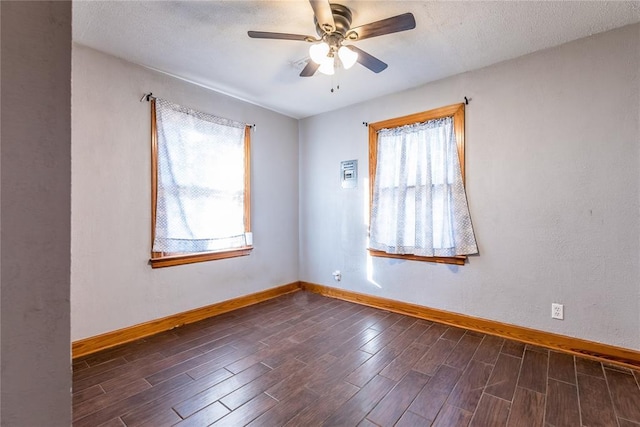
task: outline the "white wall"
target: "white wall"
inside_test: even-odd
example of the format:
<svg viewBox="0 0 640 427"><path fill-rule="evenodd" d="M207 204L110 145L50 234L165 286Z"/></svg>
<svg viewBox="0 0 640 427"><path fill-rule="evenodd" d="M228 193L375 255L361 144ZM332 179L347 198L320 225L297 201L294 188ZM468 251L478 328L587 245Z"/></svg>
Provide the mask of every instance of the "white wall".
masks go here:
<svg viewBox="0 0 640 427"><path fill-rule="evenodd" d="M326 285L640 350L639 204L640 80L640 26L636 24L397 94L303 120L300 124L300 280ZM459 267L371 257L366 256L368 151L367 130L361 122L374 122L460 102L464 96L473 98L466 111L467 195L481 253ZM341 189L338 181L340 160L359 159L358 189ZM552 301L565 304L565 321L550 319ZM343 282L334 283L330 273L335 269L343 270Z"/></svg>
<svg viewBox="0 0 640 427"><path fill-rule="evenodd" d="M0 425L5 426L69 426L71 422L71 366L69 340L70 234L71 128L70 124L71 70L71 2L1 2L1 144L1 259L1 349L2 365L0 377L2 384Z"/></svg>
<svg viewBox="0 0 640 427"><path fill-rule="evenodd" d="M72 171L71 294L72 340L76 340L296 281L298 276L298 124L296 120L141 67L79 45L74 45L72 67ZM255 248L250 256L153 270L147 262L150 254L150 116L148 102L138 102L142 94L150 91L160 97L213 114L258 125L252 137L252 224Z"/></svg>

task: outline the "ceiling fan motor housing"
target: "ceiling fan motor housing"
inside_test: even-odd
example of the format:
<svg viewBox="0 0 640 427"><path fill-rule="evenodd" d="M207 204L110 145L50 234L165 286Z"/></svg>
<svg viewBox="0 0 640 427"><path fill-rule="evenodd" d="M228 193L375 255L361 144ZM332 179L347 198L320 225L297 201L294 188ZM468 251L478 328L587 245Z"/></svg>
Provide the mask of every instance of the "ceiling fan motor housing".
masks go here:
<svg viewBox="0 0 640 427"><path fill-rule="evenodd" d="M352 11L346 6L334 3L330 4L335 24L335 28L333 32L331 32L331 28L326 29L318 22L316 17L314 15L314 20L316 28L317 34L322 38L326 35L338 33L344 38L351 27L352 17Z"/></svg>

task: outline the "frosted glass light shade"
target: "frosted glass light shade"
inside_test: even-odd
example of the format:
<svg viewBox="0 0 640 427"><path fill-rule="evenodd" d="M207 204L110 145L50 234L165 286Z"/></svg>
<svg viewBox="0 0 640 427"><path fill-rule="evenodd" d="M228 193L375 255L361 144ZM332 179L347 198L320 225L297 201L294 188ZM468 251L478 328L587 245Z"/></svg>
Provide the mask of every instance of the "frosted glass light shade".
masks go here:
<svg viewBox="0 0 640 427"><path fill-rule="evenodd" d="M335 73L334 64L335 60L334 57L325 57L320 66L318 69L318 71L324 74L328 75L332 75Z"/></svg>
<svg viewBox="0 0 640 427"><path fill-rule="evenodd" d="M310 45L309 52L312 61L316 63L321 65L326 58L329 52L330 48L328 44L324 42L321 43Z"/></svg>
<svg viewBox="0 0 640 427"><path fill-rule="evenodd" d="M356 62L358 57L358 53L352 50L345 46L341 46L338 51L338 55L341 61L344 68L347 69L351 68Z"/></svg>

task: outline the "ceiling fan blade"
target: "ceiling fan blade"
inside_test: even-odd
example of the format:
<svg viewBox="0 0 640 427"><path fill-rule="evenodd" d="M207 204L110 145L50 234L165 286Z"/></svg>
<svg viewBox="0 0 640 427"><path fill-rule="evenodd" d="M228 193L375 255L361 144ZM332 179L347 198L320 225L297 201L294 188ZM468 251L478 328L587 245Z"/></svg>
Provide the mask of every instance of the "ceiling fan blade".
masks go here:
<svg viewBox="0 0 640 427"><path fill-rule="evenodd" d="M353 28L347 33L346 37L350 40L360 40L408 30L415 28L416 24L415 19L412 13L406 13L392 17Z"/></svg>
<svg viewBox="0 0 640 427"><path fill-rule="evenodd" d="M328 0L309 0L312 8L313 8L314 14L319 25L324 31L329 33L334 31L336 27L333 15L330 4Z"/></svg>
<svg viewBox="0 0 640 427"><path fill-rule="evenodd" d="M251 38L272 39L300 41L311 42L320 41L312 36L304 35L292 34L271 32L257 31L248 31L248 36Z"/></svg>
<svg viewBox="0 0 640 427"><path fill-rule="evenodd" d="M387 64L366 52L354 46L346 46L353 51L358 53L357 62L374 72L379 73L388 67Z"/></svg>
<svg viewBox="0 0 640 427"><path fill-rule="evenodd" d="M300 76L303 77L308 77L313 76L319 67L320 65L311 60L309 60L309 61L303 70L301 71Z"/></svg>

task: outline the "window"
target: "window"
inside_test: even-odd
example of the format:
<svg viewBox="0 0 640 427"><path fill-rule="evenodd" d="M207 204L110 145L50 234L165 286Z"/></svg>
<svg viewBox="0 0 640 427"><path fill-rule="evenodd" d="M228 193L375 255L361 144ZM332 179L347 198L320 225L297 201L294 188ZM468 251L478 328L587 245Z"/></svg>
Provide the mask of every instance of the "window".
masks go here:
<svg viewBox="0 0 640 427"><path fill-rule="evenodd" d="M250 127L244 124L206 114L158 98L151 100L152 124L152 250L150 264L154 268L248 255L252 248L252 236L250 230Z"/></svg>
<svg viewBox="0 0 640 427"><path fill-rule="evenodd" d="M477 253L477 247L471 223L464 187L464 104L457 104L412 115L375 123L369 125L370 191L370 214L369 251L371 255L464 265L467 255Z"/></svg>

